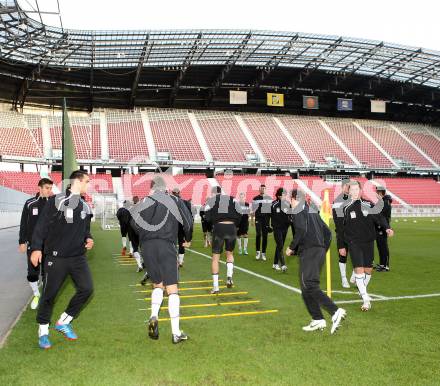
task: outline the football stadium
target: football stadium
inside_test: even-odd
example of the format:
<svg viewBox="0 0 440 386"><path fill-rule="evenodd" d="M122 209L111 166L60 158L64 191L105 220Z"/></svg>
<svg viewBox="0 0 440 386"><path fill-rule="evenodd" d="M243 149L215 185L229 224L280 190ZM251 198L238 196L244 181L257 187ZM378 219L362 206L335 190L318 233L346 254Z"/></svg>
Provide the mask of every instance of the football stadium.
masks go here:
<svg viewBox="0 0 440 386"><path fill-rule="evenodd" d="M438 385L440 377L440 263L440 50L400 43L337 35L287 30L248 28L245 17L236 29L192 28L178 29L170 22L168 29L119 29L109 17L105 29L64 26L66 0L54 0L52 9L44 0L0 0L0 344L0 385L354 385ZM141 3L130 1L110 7L131 7L134 14ZM166 21L172 6L156 18ZM249 6L249 11L264 15L264 10ZM381 33L380 24L370 27Z"/></svg>

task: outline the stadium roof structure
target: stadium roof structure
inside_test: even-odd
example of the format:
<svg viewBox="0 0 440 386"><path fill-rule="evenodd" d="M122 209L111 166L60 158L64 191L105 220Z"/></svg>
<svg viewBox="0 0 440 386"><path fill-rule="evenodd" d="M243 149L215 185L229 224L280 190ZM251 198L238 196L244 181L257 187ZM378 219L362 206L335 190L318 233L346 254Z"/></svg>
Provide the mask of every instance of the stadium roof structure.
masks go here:
<svg viewBox="0 0 440 386"><path fill-rule="evenodd" d="M440 52L377 41L302 33L243 30L156 30L134 31L83 31L45 25L40 13L23 10L15 0L0 0L0 98L12 102L17 109L26 104L60 105L63 97L68 97L70 107L90 110L99 107L126 107L143 106L201 108L230 108L228 90L248 90L248 105L239 109L266 110L266 92L278 91L286 94L286 107L276 111L297 112L302 108L301 95L316 95L320 97L320 109L326 113L336 115L336 97L353 98L356 107L353 115L369 116L371 99L389 100L388 117L394 119L438 120L440 105Z"/></svg>

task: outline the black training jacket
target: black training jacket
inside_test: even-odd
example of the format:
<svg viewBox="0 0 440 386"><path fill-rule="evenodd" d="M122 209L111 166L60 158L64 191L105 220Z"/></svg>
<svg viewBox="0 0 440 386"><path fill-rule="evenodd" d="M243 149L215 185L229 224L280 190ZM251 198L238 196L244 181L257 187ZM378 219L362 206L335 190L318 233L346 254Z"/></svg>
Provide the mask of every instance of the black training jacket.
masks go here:
<svg viewBox="0 0 440 386"><path fill-rule="evenodd" d="M246 202L242 203L239 201L238 200L238 204L240 207L241 218L240 223L245 224L243 223L248 223L249 219L250 210L250 206L249 203Z"/></svg>
<svg viewBox="0 0 440 386"><path fill-rule="evenodd" d="M252 210L256 218L265 218L269 219L271 214L271 211L272 199L270 196L266 195L258 195L253 198L252 205Z"/></svg>
<svg viewBox="0 0 440 386"><path fill-rule="evenodd" d="M237 227L241 220L241 208L240 204L236 201L231 196L219 194L217 194L209 198L205 206L205 217L206 221L211 223L214 225L220 222L229 221L234 222Z"/></svg>
<svg viewBox="0 0 440 386"><path fill-rule="evenodd" d="M346 194L342 193L337 196L333 203L332 208L332 215L335 226L335 229L337 241L337 245L338 249L344 248L343 226L344 218L344 209L347 204L351 202L350 197Z"/></svg>
<svg viewBox="0 0 440 386"><path fill-rule="evenodd" d="M32 235L36 224L48 200L48 198L41 197L38 193L37 195L27 200L24 205L22 212L20 224L19 237L19 244L30 243L32 239Z"/></svg>
<svg viewBox="0 0 440 386"><path fill-rule="evenodd" d="M344 240L347 244L352 243L362 243L371 242L376 239L376 234L375 227L380 226L385 230L389 229L390 227L385 217L379 213L375 213L376 209L372 202L359 199L357 200L352 200L345 206L344 210L343 233Z"/></svg>
<svg viewBox="0 0 440 386"><path fill-rule="evenodd" d="M128 209L124 207L120 207L116 213L116 216L120 224L121 228L130 226L131 217L130 213Z"/></svg>
<svg viewBox="0 0 440 386"><path fill-rule="evenodd" d="M304 204L303 209L293 215L293 224L295 232L293 240L291 243L289 248L296 253L300 253L303 250L314 247L321 247L327 250L330 246L332 236L330 230L321 218L318 212L310 209L308 205Z"/></svg>
<svg viewBox="0 0 440 386"><path fill-rule="evenodd" d="M60 194L50 197L41 214L32 236L31 250L43 250L43 245L45 255L61 257L72 257L84 255L86 251L85 242L87 238L92 238L90 231L90 222L93 215L90 207L80 196L69 192L66 194Z"/></svg>
<svg viewBox="0 0 440 386"><path fill-rule="evenodd" d="M392 199L390 195L386 195L383 197L383 201L384 205L381 214L386 220L388 224L391 224L391 216L392 208L391 203L392 205ZM382 232L383 230L384 229L380 225L376 225L376 231L378 232Z"/></svg>
<svg viewBox="0 0 440 386"><path fill-rule="evenodd" d="M201 222L207 223L207 221L205 215L206 214L205 209L206 204L200 207L199 214L201 218Z"/></svg>
<svg viewBox="0 0 440 386"><path fill-rule="evenodd" d="M193 211L195 210L190 200L181 199L186 206L193 217L194 217L195 212Z"/></svg>
<svg viewBox="0 0 440 386"><path fill-rule="evenodd" d="M181 224L183 229L185 241L192 241L193 225L193 219L192 214L183 200L173 195L169 195L162 191L158 191L146 197L137 204L130 208L130 212L132 217L131 226L138 235L141 243L149 240L158 239L167 240L177 244L179 224Z"/></svg>
<svg viewBox="0 0 440 386"><path fill-rule="evenodd" d="M282 200L273 200L271 207L271 224L272 228L277 229L287 229L291 224L290 205L287 200L280 201Z"/></svg>

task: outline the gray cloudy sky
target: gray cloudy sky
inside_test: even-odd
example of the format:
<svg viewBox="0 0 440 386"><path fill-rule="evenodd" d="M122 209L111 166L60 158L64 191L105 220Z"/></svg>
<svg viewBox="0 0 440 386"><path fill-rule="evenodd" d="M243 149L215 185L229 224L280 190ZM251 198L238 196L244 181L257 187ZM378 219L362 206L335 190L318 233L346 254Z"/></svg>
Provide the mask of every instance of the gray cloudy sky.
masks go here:
<svg viewBox="0 0 440 386"><path fill-rule="evenodd" d="M217 1L211 0L126 0L122 1L106 0L59 0L64 27L78 29L196 29L204 28L219 29L255 29L303 32L344 36L386 41L406 45L440 50L440 24L438 20L440 8L440 1L432 0L405 1L389 0L371 0L367 1L353 0L274 0L270 1L226 0ZM57 9L57 0L37 0L41 10L52 11ZM24 9L35 7L35 0L18 0ZM58 17L45 16L45 23L59 25Z"/></svg>

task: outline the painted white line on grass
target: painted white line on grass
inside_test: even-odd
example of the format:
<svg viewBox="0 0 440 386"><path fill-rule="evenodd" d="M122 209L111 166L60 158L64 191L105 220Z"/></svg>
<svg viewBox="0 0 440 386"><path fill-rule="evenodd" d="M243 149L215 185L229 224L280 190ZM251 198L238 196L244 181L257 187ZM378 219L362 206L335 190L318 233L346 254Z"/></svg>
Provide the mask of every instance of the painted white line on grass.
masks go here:
<svg viewBox="0 0 440 386"><path fill-rule="evenodd" d="M388 297L381 299L382 298L376 299L370 299L374 302L379 301L390 301L394 300L411 299L425 298L436 297L440 297L440 293L435 293L431 294L414 295L400 296L396 296ZM361 303L364 301L360 299L358 300L357 300L336 301L336 304L344 304L357 303Z"/></svg>
<svg viewBox="0 0 440 386"><path fill-rule="evenodd" d="M300 289L283 283L266 276L262 275L246 269L238 266L234 264L234 269L247 273L254 276L272 283L279 286L287 289L294 292L301 294L301 290ZM187 248L187 250L199 255L211 259L211 256L205 254L194 250L192 249ZM227 263L223 261L219 261L223 264Z"/></svg>
<svg viewBox="0 0 440 386"><path fill-rule="evenodd" d="M375 297L382 300L386 300L388 297L380 295L369 293L368 293L370 296L374 298Z"/></svg>
<svg viewBox="0 0 440 386"><path fill-rule="evenodd" d="M238 266L234 265L234 268L241 271L267 281L279 286L287 289L296 293L301 294L301 290L297 288L283 283L266 276L262 275ZM405 296L392 296L386 297L381 295L369 294L373 297L377 298L371 301L388 301L393 300L412 299L423 298L436 297L440 297L440 293L434 293L432 294L411 295ZM360 303L364 301L360 299L358 300L335 301L335 303L340 304ZM209 259L213 259L208 255L188 248L186 249L190 251L201 256L203 256ZM332 292L341 293L352 293L349 291L337 291ZM227 264L223 261L219 261L223 264Z"/></svg>
<svg viewBox="0 0 440 386"><path fill-rule="evenodd" d="M358 292L354 291L335 290L332 290L332 293L344 294L351 295L358 295ZM386 296L369 293L370 296L374 298L382 299L386 299L387 298Z"/></svg>

